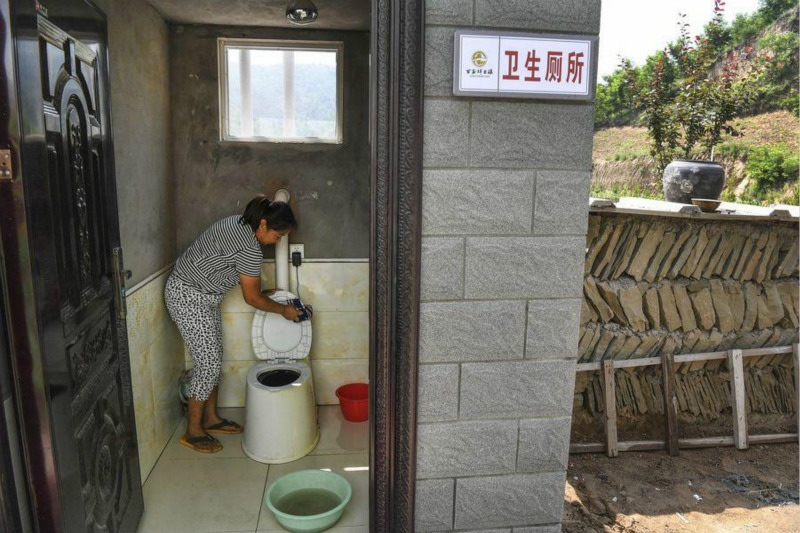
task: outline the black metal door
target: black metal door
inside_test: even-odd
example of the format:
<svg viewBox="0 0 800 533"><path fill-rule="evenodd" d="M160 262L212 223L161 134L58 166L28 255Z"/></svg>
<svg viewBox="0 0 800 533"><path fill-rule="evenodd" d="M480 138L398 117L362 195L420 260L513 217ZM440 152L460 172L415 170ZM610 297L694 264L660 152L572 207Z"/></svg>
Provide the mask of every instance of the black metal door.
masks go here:
<svg viewBox="0 0 800 533"><path fill-rule="evenodd" d="M121 280L115 274L115 254L121 260L108 101L106 27L104 15L91 4L80 0L58 0L44 5L27 0L11 0L11 26L15 48L18 138L10 127L11 150L17 172L0 185L0 210L10 205L9 200L23 200L24 206L14 205L16 217L2 217L3 240L19 253L5 258L14 367L36 519L40 531L88 532L134 532L143 507L134 420ZM13 288L15 282L32 287L29 293Z"/></svg>

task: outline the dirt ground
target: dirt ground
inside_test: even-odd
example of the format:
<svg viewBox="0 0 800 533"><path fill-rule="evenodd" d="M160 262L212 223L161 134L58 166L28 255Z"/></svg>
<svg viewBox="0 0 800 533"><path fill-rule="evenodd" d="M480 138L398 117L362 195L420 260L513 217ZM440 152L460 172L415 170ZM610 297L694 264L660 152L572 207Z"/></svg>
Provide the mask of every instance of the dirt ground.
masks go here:
<svg viewBox="0 0 800 533"><path fill-rule="evenodd" d="M798 444L755 445L744 452L731 447L688 450L681 450L680 457L670 457L664 452L621 452L618 458L609 458L601 454L572 454L568 470L562 533L797 533L800 508L798 504Z"/></svg>

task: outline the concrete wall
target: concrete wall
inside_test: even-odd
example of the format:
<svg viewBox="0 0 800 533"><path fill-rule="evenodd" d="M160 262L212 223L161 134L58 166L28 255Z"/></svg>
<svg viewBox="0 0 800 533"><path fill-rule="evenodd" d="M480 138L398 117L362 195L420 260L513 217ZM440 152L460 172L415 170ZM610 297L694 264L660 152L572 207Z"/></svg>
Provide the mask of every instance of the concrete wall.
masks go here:
<svg viewBox="0 0 800 533"><path fill-rule="evenodd" d="M177 380L183 370L183 341L164 308L163 289L169 270L163 271L176 259L174 201L174 181L171 169L169 82L169 45L167 24L148 3L125 0L96 0L107 17L109 42L111 106L120 230L126 268L133 271L127 298L129 350L141 473L144 482L182 415L177 398Z"/></svg>
<svg viewBox="0 0 800 533"><path fill-rule="evenodd" d="M178 216L177 245L180 252L212 223L224 216L242 212L247 201L260 192L273 192L281 185L292 191L301 228L292 235L292 242L304 243L307 258L365 258L369 256L370 192L368 136L368 33L205 26L192 27L176 26L171 29L171 74L174 169L177 185L175 208ZM219 123L217 37L280 39L332 40L344 42L344 87L343 144L308 144L219 142Z"/></svg>
<svg viewBox="0 0 800 533"><path fill-rule="evenodd" d="M550 101L456 98L451 95L454 27L485 27L547 32L571 32L595 35L599 32L600 0L586 2L457 0L427 1L426 19L422 274L416 531L495 531L523 533L558 533L564 495L580 313L591 158L593 104Z"/></svg>
<svg viewBox="0 0 800 533"><path fill-rule="evenodd" d="M110 58L110 86L120 230L126 268L133 272L129 288L170 264L176 258L174 202L173 197L174 183L170 164L169 53L167 24L148 3L125 0L97 0L97 5L107 14Z"/></svg>

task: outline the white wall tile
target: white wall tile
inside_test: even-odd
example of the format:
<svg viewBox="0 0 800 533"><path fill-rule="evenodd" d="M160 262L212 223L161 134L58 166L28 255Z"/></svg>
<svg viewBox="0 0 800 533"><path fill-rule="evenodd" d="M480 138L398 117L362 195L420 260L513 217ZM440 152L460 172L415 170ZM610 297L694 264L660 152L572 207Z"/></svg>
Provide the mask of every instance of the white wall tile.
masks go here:
<svg viewBox="0 0 800 533"><path fill-rule="evenodd" d="M135 354L130 354L131 372L131 377L135 418L141 476L143 483L152 468L159 454L156 449L154 402L152 383L149 360L149 350Z"/></svg>
<svg viewBox="0 0 800 533"><path fill-rule="evenodd" d="M314 382L316 402L319 405L334 405L339 403L338 399L335 394L335 390L341 385L358 382L367 383L369 372L369 366L368 359L346 359L344 360L322 360L312 361L312 373Z"/></svg>
<svg viewBox="0 0 800 533"><path fill-rule="evenodd" d="M351 359L368 358L369 340L369 313L365 311L358 311L354 312L323 312L315 313L313 318L311 360L332 359Z"/></svg>
<svg viewBox="0 0 800 533"><path fill-rule="evenodd" d="M343 311L369 311L369 265L366 261L362 263L305 263L299 268L300 286L300 295L303 301L312 304L315 312ZM273 288L275 284L274 279L274 263L265 263L262 268L262 280L265 288ZM291 266L289 278L290 287L280 287L296 293L296 277L295 268Z"/></svg>
<svg viewBox="0 0 800 533"><path fill-rule="evenodd" d="M174 325L169 325L161 336L153 342L150 348L150 364L153 387L155 435L157 449L159 454L167 444L182 415L182 409L178 392L178 381L184 369L183 352L183 343L179 333Z"/></svg>
<svg viewBox="0 0 800 533"><path fill-rule="evenodd" d="M253 351L251 333L253 318L256 313L234 313L226 312L222 313L223 335L223 347L224 359L229 361L240 360L255 360L256 358Z"/></svg>
<svg viewBox="0 0 800 533"><path fill-rule="evenodd" d="M177 395L177 380L185 365L183 342L169 315L164 303L163 290L170 272L169 270L125 298L128 311L127 325L132 384L141 475L144 482L162 451L180 416L181 407Z"/></svg>
<svg viewBox="0 0 800 533"><path fill-rule="evenodd" d="M147 349L171 321L164 302L163 292L166 281L171 271L163 274L146 285L142 287L126 298L127 314L127 324L129 353L140 353Z"/></svg>

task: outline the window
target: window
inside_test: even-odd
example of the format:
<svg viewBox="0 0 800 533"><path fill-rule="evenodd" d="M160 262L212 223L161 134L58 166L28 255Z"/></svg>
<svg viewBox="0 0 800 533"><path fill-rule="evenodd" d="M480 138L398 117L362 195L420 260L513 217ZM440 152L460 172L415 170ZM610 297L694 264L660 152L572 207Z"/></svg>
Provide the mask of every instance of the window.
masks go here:
<svg viewBox="0 0 800 533"><path fill-rule="evenodd" d="M342 42L327 42L219 39L220 89L220 131L222 141L334 143L342 143Z"/></svg>

